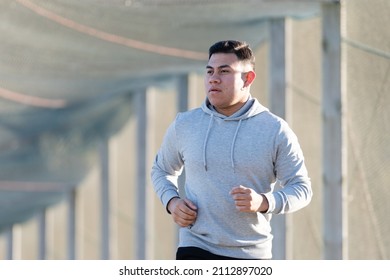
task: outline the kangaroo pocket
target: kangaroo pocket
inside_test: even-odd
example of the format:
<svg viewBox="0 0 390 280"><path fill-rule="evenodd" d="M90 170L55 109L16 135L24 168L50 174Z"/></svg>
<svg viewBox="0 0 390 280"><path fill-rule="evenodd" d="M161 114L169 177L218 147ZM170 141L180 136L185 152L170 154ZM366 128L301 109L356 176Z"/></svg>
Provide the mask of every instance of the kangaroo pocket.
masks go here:
<svg viewBox="0 0 390 280"><path fill-rule="evenodd" d="M190 229L190 232L199 238L205 241L216 245L227 246L250 246L258 243L262 240L267 239L271 236L271 232L269 223L264 215L260 213L250 213L238 212L235 207L218 206L217 208L215 204L207 207L199 207L197 219Z"/></svg>

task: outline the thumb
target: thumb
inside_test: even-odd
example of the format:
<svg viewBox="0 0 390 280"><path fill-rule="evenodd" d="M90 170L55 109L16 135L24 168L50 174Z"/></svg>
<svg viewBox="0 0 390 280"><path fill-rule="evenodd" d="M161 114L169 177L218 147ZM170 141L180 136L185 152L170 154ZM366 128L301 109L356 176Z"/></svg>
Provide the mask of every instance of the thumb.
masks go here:
<svg viewBox="0 0 390 280"><path fill-rule="evenodd" d="M230 194L232 194L245 193L245 192L248 188L245 187L241 185L235 187L233 187L230 192Z"/></svg>
<svg viewBox="0 0 390 280"><path fill-rule="evenodd" d="M192 209L193 210L197 210L197 206L191 201L187 199L184 199L184 200L188 207Z"/></svg>

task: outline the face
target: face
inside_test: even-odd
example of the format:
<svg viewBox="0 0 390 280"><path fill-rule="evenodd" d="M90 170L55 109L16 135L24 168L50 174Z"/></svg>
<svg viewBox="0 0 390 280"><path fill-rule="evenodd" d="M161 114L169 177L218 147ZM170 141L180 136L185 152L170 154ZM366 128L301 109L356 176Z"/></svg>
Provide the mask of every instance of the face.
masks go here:
<svg viewBox="0 0 390 280"><path fill-rule="evenodd" d="M206 67L205 84L205 88L208 99L218 112L227 116L229 116L241 108L248 99L249 95L249 87L255 76L250 64L239 61L236 55L232 53L216 53L211 56Z"/></svg>

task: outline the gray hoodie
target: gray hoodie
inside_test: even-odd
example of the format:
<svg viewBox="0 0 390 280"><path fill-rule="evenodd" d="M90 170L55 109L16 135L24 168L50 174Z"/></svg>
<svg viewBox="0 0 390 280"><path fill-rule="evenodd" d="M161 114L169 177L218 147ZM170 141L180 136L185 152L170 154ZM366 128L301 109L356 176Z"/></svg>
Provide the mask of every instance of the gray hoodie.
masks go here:
<svg viewBox="0 0 390 280"><path fill-rule="evenodd" d="M179 246L196 246L216 254L238 258L255 259L272 259L272 236L270 222L272 214L292 213L308 205L312 196L311 185L304 162L304 158L296 136L285 121L271 113L254 98L250 97L246 104L234 114L228 117L218 113L206 99L200 108L178 114L174 122L169 126L152 168L151 177L157 194L165 206L174 197L179 196L177 180L185 165L185 196L198 207L197 219L191 227L180 227ZM240 185L251 188L267 197L269 204L268 213L246 213L237 211L233 199L229 193L232 188ZM273 190L277 179L282 187L279 191Z"/></svg>

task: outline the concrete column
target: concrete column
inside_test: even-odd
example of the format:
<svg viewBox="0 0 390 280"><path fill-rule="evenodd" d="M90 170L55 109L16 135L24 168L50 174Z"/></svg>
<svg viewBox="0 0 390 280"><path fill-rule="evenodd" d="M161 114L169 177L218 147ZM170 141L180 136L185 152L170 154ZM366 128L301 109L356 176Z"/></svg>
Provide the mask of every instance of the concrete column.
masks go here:
<svg viewBox="0 0 390 280"><path fill-rule="evenodd" d="M324 259L348 259L347 224L347 174L346 170L347 166L347 159L345 115L346 107L345 98L346 98L341 86L341 47L340 24L340 3L322 3L322 10L322 114L323 118L322 129L323 139L322 143L323 165L323 245Z"/></svg>
<svg viewBox="0 0 390 280"><path fill-rule="evenodd" d="M102 139L99 148L101 165L100 166L100 200L101 232L101 259L105 260L110 259L110 203L109 180L109 147L107 139Z"/></svg>
<svg viewBox="0 0 390 280"><path fill-rule="evenodd" d="M286 91L286 50L285 21L284 17L279 19L270 19L270 32L269 36L270 40L269 57L269 104L271 112L286 120L286 108L287 104ZM292 224L291 217L284 215L274 215L271 221L271 224L274 237L273 244L273 259L279 260L290 259L292 258ZM275 182L275 187L276 190L280 189L279 183Z"/></svg>
<svg viewBox="0 0 390 280"><path fill-rule="evenodd" d="M136 258L140 260L151 259L153 258L154 247L153 216L153 198L152 190L148 184L148 180L150 173L147 167L148 165L148 145L149 147L148 134L150 133L149 122L149 110L147 94L147 89L136 91L135 96L135 101L137 124L137 133L136 137L137 149L137 155L136 160L137 166L137 170L136 174L137 178L136 193L137 201L136 210L137 214L136 229Z"/></svg>

